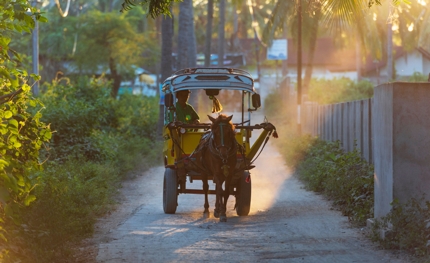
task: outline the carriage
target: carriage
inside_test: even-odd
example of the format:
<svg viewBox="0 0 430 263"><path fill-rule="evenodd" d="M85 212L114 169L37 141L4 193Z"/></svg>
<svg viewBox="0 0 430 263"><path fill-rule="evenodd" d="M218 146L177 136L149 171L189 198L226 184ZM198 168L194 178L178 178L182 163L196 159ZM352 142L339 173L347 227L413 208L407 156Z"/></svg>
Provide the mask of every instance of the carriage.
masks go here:
<svg viewBox="0 0 430 263"><path fill-rule="evenodd" d="M163 187L163 209L166 214L175 214L178 204L178 194L205 194L205 212L208 212L207 194L217 194L214 214L216 218L220 216L219 204L226 203L230 195L236 198L235 210L238 216L247 216L250 210L251 200L251 183L250 170L254 167L253 162L263 149L270 136L277 137L275 126L267 121L259 124L251 124L251 114L261 106L260 95L255 91L253 77L247 72L239 69L225 68L193 68L178 71L164 81L162 88L164 96L164 106L163 153L165 168ZM189 90L197 95L201 99L214 103L219 100L225 105L223 112L229 113L227 115L221 114L216 118L208 115L210 122L203 122L196 124L189 124L178 121L175 110L175 103L176 93L182 90ZM208 188L207 180L215 182L217 188L213 191ZM203 181L203 188L189 186L195 181ZM262 129L257 138L251 138L253 131ZM226 221L225 213L221 212L220 221ZM232 128L234 131L231 136L226 133ZM225 181L225 189L222 191L222 185ZM206 106L211 103L199 103Z"/></svg>

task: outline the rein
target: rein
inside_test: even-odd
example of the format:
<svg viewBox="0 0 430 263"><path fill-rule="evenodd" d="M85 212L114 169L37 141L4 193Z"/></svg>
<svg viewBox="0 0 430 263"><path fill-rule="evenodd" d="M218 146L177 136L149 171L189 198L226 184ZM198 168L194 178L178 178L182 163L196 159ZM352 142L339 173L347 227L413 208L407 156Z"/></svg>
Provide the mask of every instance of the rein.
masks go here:
<svg viewBox="0 0 430 263"><path fill-rule="evenodd" d="M220 129L220 137L221 145L217 146L215 142L213 128L211 134L209 141L209 149L211 153L217 156L221 159L224 164L227 163L227 159L237 153L237 143L235 143L235 137L231 136L232 141L228 149L227 150L227 155L223 155L220 150L221 147L228 147L224 144L226 144L224 136L224 130L223 128L229 124L221 121L218 125Z"/></svg>

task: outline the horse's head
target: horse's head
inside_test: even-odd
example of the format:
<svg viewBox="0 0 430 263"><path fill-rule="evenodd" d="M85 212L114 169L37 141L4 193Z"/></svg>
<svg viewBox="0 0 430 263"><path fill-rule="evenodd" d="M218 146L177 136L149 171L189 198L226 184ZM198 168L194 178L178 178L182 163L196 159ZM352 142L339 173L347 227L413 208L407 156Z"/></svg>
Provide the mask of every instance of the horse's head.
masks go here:
<svg viewBox="0 0 430 263"><path fill-rule="evenodd" d="M223 155L228 154L230 150L235 149L236 145L235 138L235 127L231 121L233 115L229 116L222 114L220 114L216 119L208 115L209 119L212 121L211 130L213 135L214 145L219 152Z"/></svg>

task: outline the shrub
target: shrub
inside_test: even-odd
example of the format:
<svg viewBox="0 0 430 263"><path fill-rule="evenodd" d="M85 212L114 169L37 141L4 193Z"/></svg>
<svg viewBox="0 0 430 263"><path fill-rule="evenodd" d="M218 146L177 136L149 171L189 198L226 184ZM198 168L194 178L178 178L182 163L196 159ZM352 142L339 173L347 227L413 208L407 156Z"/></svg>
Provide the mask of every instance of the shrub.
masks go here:
<svg viewBox="0 0 430 263"><path fill-rule="evenodd" d="M387 215L379 220L377 220L373 227L373 239L380 242L385 248L394 249L404 249L417 256L429 256L430 238L430 202L425 202L423 197L420 201L412 197L406 204L402 204L395 200L392 204L392 209ZM389 229L384 239L380 239L378 233L381 228ZM430 258L427 257L427 263Z"/></svg>
<svg viewBox="0 0 430 263"><path fill-rule="evenodd" d="M308 151L296 169L297 175L305 184L307 189L323 193L330 198L333 202L351 221L360 225L364 225L367 219L373 217L373 167L360 157L360 153L356 150L345 153L341 148L339 142L330 142L317 140Z"/></svg>
<svg viewBox="0 0 430 263"><path fill-rule="evenodd" d="M63 259L66 260L71 254L70 245L77 241L89 236L93 233L93 226L97 217L105 212L108 204L112 202L111 196L119 187L119 173L115 167L104 164L98 164L81 160L69 160L61 165L55 164L49 165L43 173L37 174L37 186L34 194L38 197L33 205L21 211L23 220L26 224L18 237L22 240L15 240L15 243L20 242L25 250L12 251L11 258L21 257L25 256L25 262L59 262Z"/></svg>
<svg viewBox="0 0 430 263"><path fill-rule="evenodd" d="M115 120L112 115L114 111L109 93L109 89L100 85L95 81L90 82L87 78L83 78L76 87L66 81L63 85L59 80L54 81L51 85L46 85L47 91L41 98L45 105L46 109L44 113L43 119L46 123L50 123L51 127L54 131L50 145L51 149L50 154L50 160L64 161L72 156L79 158L82 156L90 160L97 160L97 154L100 150L92 142L91 137L94 130L99 130L103 129L107 131L111 130L115 128Z"/></svg>
<svg viewBox="0 0 430 263"><path fill-rule="evenodd" d="M82 79L77 85L73 85L63 78L45 86L46 93L40 96L46 107L43 120L49 124L54 131L52 140L49 145L50 151L44 152L49 158L45 165L45 170L34 173L30 179L37 187L31 191L36 200L31 207L22 207L19 211L23 220L17 225L9 225L9 229L13 229L9 259L24 262L67 262L71 257L73 252L70 248L77 242L91 235L96 219L106 211L119 187L119 182L128 174L138 168L145 169L160 163L161 144L154 140L159 107L156 99L131 96L124 96L117 100L111 99L106 84L96 80Z"/></svg>
<svg viewBox="0 0 430 263"><path fill-rule="evenodd" d="M347 78L336 78L331 80L321 79L312 79L309 90L309 100L316 102L320 104L331 104L343 102L348 101L358 100L370 98L373 96L373 90L374 88L372 83L366 80L355 82Z"/></svg>

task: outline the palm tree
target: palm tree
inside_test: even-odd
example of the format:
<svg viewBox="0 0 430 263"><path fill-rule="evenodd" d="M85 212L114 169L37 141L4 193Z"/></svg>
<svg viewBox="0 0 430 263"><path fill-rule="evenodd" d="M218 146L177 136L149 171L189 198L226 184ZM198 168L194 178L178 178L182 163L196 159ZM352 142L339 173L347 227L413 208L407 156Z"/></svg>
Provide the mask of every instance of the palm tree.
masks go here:
<svg viewBox="0 0 430 263"><path fill-rule="evenodd" d="M214 5L214 0L208 0L207 9L207 18L206 33L205 44L205 48L204 52L205 58L204 66L207 67L211 66L210 65L211 55L212 30L213 19Z"/></svg>
<svg viewBox="0 0 430 263"><path fill-rule="evenodd" d="M183 0L179 5L179 13L177 45L178 60L177 69L180 69L190 67L194 67L196 62L196 49L194 29L193 11L193 7L192 0Z"/></svg>
<svg viewBox="0 0 430 263"><path fill-rule="evenodd" d="M167 78L172 74L172 57L173 35L173 18L165 14L162 19L162 27L161 36L162 40L161 47L161 81L163 81ZM160 102L159 109L159 114L157 126L157 134L158 139L161 139L164 120L164 105Z"/></svg>
<svg viewBox="0 0 430 263"><path fill-rule="evenodd" d="M225 0L220 0L219 3L219 18L218 37L218 66L223 67L224 65L224 52L225 32L225 13L226 9L225 4Z"/></svg>

